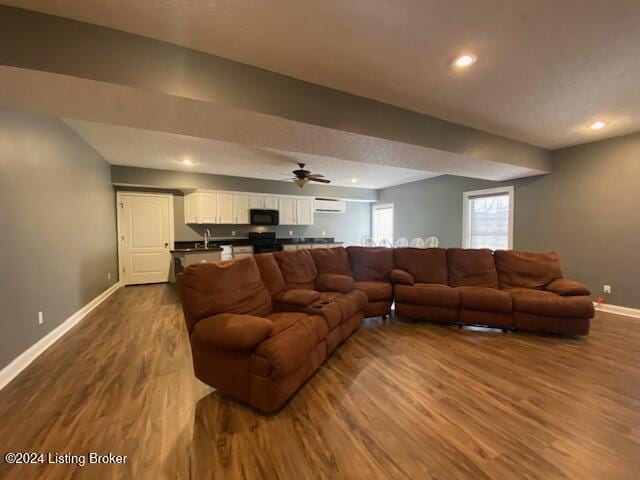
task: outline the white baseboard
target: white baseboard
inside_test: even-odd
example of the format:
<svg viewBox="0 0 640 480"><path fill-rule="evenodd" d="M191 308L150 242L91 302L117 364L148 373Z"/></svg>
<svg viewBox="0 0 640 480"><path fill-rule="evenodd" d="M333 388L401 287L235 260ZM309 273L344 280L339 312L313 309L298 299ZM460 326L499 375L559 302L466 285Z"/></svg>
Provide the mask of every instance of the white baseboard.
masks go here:
<svg viewBox="0 0 640 480"><path fill-rule="evenodd" d="M41 354L88 314L105 300L119 288L123 285L118 281L68 318L61 324L43 337L21 354L0 371L0 390L21 372Z"/></svg>
<svg viewBox="0 0 640 480"><path fill-rule="evenodd" d="M636 318L640 318L640 309L638 309L627 307L615 305L605 304L598 306L597 302L593 302L597 312L598 311L627 316Z"/></svg>

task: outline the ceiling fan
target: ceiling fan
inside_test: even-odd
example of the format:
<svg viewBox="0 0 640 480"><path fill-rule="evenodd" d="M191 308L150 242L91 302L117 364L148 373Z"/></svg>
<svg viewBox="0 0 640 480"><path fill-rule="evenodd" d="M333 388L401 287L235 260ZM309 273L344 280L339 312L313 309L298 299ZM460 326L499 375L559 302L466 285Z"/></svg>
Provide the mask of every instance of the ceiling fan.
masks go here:
<svg viewBox="0 0 640 480"><path fill-rule="evenodd" d="M325 177L321 174L312 174L311 171L304 169L305 165L304 163L298 163L299 169L293 171L291 172L296 176L286 180L293 180L293 182L301 188L311 181L315 182L324 183L326 184L332 182L329 180L322 177Z"/></svg>

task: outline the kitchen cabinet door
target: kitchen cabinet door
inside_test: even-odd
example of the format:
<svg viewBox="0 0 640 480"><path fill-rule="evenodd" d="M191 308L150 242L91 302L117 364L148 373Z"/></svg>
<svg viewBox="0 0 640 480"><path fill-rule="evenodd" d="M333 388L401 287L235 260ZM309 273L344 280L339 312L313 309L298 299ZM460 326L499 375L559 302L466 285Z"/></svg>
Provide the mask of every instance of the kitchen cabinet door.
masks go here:
<svg viewBox="0 0 640 480"><path fill-rule="evenodd" d="M249 197L249 209L264 209L264 202L265 198L263 196L251 195Z"/></svg>
<svg viewBox="0 0 640 480"><path fill-rule="evenodd" d="M234 224L249 224L249 197L246 195L233 195Z"/></svg>
<svg viewBox="0 0 640 480"><path fill-rule="evenodd" d="M196 218L196 194L188 194L184 196L184 216L185 224L193 224L197 223Z"/></svg>
<svg viewBox="0 0 640 480"><path fill-rule="evenodd" d="M217 223L222 224L233 224L235 219L234 217L233 198L232 194L223 193L219 193L217 196Z"/></svg>
<svg viewBox="0 0 640 480"><path fill-rule="evenodd" d="M296 199L296 224L301 225L313 225L313 197L308 199Z"/></svg>
<svg viewBox="0 0 640 480"><path fill-rule="evenodd" d="M277 197L273 197L265 196L267 197L263 197L264 201L264 207L265 209L278 210L279 208L279 204L278 199Z"/></svg>
<svg viewBox="0 0 640 480"><path fill-rule="evenodd" d="M296 200L288 198L279 198L280 225L296 225Z"/></svg>
<svg viewBox="0 0 640 480"><path fill-rule="evenodd" d="M211 224L216 223L217 209L218 205L217 194L213 193L198 193L199 197L198 219L197 223L202 224Z"/></svg>

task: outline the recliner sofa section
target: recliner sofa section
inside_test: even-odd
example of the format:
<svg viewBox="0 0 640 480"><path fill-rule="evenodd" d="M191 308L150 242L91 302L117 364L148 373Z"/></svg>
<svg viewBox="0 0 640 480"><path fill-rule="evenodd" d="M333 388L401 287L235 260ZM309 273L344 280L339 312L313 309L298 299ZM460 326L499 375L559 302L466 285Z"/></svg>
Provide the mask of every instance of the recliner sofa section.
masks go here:
<svg viewBox="0 0 640 480"><path fill-rule="evenodd" d="M390 276L394 266L394 249L381 247L365 247L351 246L346 248L346 252L354 281L354 287L366 294L368 301L365 310L365 317L385 316L390 314L393 301L393 287Z"/></svg>
<svg viewBox="0 0 640 480"><path fill-rule="evenodd" d="M279 312L275 310L270 293L264 284L254 258L248 258L216 263L204 263L190 266L177 276L177 283L191 345L195 376L228 396L267 413L273 412L280 408L326 359L328 327L324 317L300 312Z"/></svg>
<svg viewBox="0 0 640 480"><path fill-rule="evenodd" d="M348 273L349 264L341 265L340 249L331 249L333 254L332 271L327 271L322 265L319 271L312 255L313 250L303 250L262 254L255 257L264 282L271 294L276 311L292 311L320 315L326 320L329 330L326 341L329 353L359 328L364 318L364 311L367 301L365 294L353 287L353 279ZM346 261L346 254L342 259Z"/></svg>
<svg viewBox="0 0 640 480"><path fill-rule="evenodd" d="M554 252L543 253L516 251L493 251L486 249L423 249L403 248L395 250L394 263L395 269L391 272L396 302L396 315L410 319L486 326L545 333L553 333L569 335L587 335L594 312L588 287L563 277L559 256Z"/></svg>

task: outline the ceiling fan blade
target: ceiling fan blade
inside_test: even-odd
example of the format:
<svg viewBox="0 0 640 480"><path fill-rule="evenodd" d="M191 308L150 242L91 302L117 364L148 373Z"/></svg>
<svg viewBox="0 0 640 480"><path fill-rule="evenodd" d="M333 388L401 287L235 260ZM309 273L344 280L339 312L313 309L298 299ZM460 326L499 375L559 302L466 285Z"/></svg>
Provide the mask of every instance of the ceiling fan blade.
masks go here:
<svg viewBox="0 0 640 480"><path fill-rule="evenodd" d="M320 174L312 174L307 177L309 178L313 178L324 177L324 175Z"/></svg>
<svg viewBox="0 0 640 480"><path fill-rule="evenodd" d="M331 180L320 178L315 178L309 177L308 180L321 183L330 183L331 181Z"/></svg>

